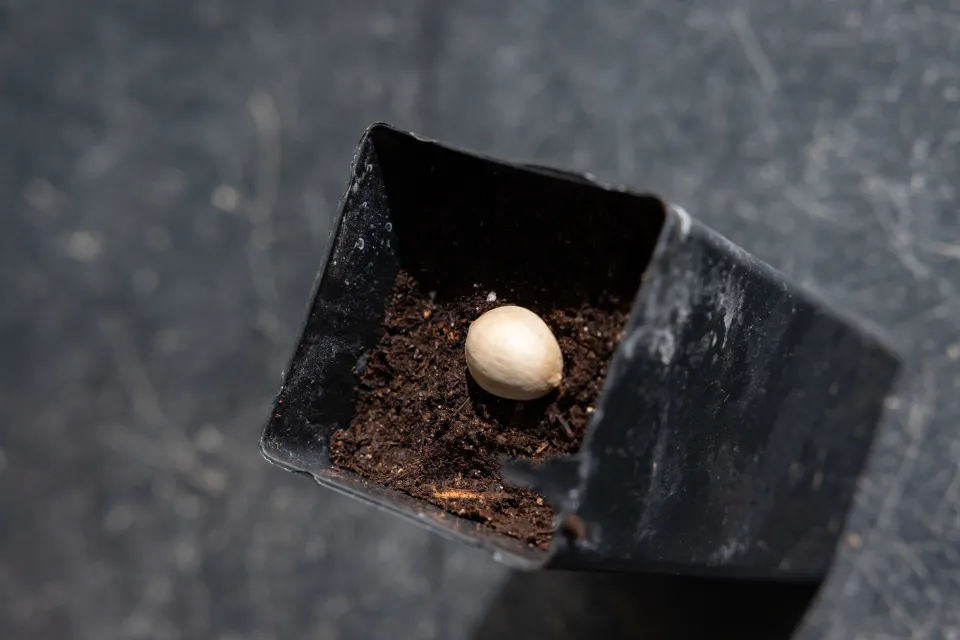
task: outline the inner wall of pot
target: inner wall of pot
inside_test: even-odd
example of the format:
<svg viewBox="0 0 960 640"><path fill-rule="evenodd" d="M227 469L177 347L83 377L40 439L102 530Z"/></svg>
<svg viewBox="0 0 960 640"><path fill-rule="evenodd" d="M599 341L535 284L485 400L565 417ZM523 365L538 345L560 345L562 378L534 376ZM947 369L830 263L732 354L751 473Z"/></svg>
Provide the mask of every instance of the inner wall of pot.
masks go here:
<svg viewBox="0 0 960 640"><path fill-rule="evenodd" d="M452 298L473 290L476 284L491 290L539 289L559 307L576 307L583 303L596 303L602 294L611 294L631 305L666 215L659 199L603 190L593 185L497 164L383 131L375 140L398 245L400 267L413 273L440 298Z"/></svg>

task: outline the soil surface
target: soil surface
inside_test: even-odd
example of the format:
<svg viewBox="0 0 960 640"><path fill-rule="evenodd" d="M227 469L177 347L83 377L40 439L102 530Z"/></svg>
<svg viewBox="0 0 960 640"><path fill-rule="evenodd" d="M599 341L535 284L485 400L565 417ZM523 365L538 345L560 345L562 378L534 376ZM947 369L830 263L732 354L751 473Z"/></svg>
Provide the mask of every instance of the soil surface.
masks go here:
<svg viewBox="0 0 960 640"><path fill-rule="evenodd" d="M580 302L552 299L547 289L515 283L502 291L476 284L473 289L438 295L408 271L400 271L385 320L384 334L357 375L359 387L355 416L349 427L335 432L331 442L331 457L336 465L433 504L534 546L545 547L553 534L553 510L537 492L502 484L500 466L508 458L542 459L577 452L629 309L629 302L603 293L582 298ZM564 376L560 390L542 399L526 402L499 399L480 389L468 374L463 348L469 324L482 313L505 304L518 304L539 313L557 337L564 357Z"/></svg>

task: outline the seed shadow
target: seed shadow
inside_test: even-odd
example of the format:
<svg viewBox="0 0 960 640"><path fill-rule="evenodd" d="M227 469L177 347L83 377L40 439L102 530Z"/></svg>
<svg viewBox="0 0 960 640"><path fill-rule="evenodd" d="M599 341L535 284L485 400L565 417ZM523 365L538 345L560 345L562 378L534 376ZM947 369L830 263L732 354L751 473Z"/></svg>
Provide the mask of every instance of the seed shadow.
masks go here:
<svg viewBox="0 0 960 640"><path fill-rule="evenodd" d="M469 399L478 415L502 425L518 426L526 424L536 424L541 421L550 405L556 401L559 394L556 390L542 398L523 402L499 398L483 390L470 375L468 371L464 371Z"/></svg>

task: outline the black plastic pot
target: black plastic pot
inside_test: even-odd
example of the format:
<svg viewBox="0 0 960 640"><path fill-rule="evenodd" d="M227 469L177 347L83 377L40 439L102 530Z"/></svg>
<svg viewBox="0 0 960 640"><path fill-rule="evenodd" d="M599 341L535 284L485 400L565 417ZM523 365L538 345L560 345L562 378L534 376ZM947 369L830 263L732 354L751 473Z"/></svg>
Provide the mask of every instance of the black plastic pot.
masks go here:
<svg viewBox="0 0 960 640"><path fill-rule="evenodd" d="M310 474L319 483L411 519L435 531L492 550L499 560L524 568L547 566L574 569L660 570L699 574L817 580L826 572L899 361L871 331L838 314L735 245L661 199L602 186L584 177L484 158L378 124L364 134L355 155L349 185L339 211L331 252L323 263L304 327L261 441L263 456L286 469ZM551 227L560 224L583 225L572 246L557 246L558 270L611 264L611 276L638 287L628 326L613 359L579 455L530 467L520 462L507 466L506 478L538 488L557 508L559 532L549 552L542 552L330 465L328 445L332 431L350 422L354 407L355 367L376 342L397 271L413 255L429 262L431 242L454 242L469 252L483 242L485 251L522 269L525 242L551 242ZM451 270L450 278L471 278L477 274ZM451 212L442 218L422 213L439 209Z"/></svg>

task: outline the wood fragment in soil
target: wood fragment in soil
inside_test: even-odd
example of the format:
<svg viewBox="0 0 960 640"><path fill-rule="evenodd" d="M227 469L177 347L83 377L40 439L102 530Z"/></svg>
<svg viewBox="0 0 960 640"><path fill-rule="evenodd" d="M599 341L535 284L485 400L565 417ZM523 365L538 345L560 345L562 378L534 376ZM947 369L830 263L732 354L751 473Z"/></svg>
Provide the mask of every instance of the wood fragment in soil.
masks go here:
<svg viewBox="0 0 960 640"><path fill-rule="evenodd" d="M569 438L574 439L575 435L568 422L561 416L557 415L556 417L564 429L564 430Z"/></svg>
<svg viewBox="0 0 960 640"><path fill-rule="evenodd" d="M466 499L487 500L491 498L488 496L500 497L499 493L492 492L486 493L463 490L449 489L449 490L434 491L434 497L440 499Z"/></svg>

